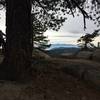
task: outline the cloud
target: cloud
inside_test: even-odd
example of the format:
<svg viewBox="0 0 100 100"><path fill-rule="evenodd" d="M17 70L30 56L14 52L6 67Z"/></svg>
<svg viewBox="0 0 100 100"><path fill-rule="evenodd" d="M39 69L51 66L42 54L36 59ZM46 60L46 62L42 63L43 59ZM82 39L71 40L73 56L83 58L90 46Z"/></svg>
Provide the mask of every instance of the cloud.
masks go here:
<svg viewBox="0 0 100 100"><path fill-rule="evenodd" d="M80 36L74 35L76 36L72 35L57 35L59 36L56 35L52 37L64 37L62 38L67 37L71 38L70 37L72 38L78 37Z"/></svg>
<svg viewBox="0 0 100 100"><path fill-rule="evenodd" d="M82 32L78 30L71 30L67 32L70 32L68 33L77 34L82 34Z"/></svg>

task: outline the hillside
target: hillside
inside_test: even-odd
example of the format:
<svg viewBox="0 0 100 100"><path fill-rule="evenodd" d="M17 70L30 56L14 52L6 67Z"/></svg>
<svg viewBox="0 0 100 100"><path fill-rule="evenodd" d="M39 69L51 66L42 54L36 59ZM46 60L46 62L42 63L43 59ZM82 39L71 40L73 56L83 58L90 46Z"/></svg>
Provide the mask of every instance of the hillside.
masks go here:
<svg viewBox="0 0 100 100"><path fill-rule="evenodd" d="M85 60L73 60L59 59L55 59L51 58L53 59L33 59L32 76L32 80L25 83L4 81L0 81L0 100L100 100L100 92L93 88L92 83L91 84L84 81L78 77L77 76L78 74L77 73L78 72L81 73L83 69L84 71L84 66L89 70L89 69L93 69L92 72L96 66L100 68L100 64L98 63L92 62ZM67 69L68 67L77 69L72 71L70 69L69 72L71 72L75 73L75 74L71 75L71 73L68 73ZM80 71L80 69L82 69L81 72Z"/></svg>
<svg viewBox="0 0 100 100"><path fill-rule="evenodd" d="M69 54L67 53L73 54L77 53L80 49L81 48L69 47L71 48L65 47L58 47L60 48L55 48L47 51L48 54L52 56L58 56L62 54L66 53Z"/></svg>
<svg viewBox="0 0 100 100"><path fill-rule="evenodd" d="M48 50L47 48L47 53L52 56L56 56L57 57L63 54L76 54L80 49L77 45L67 44L52 44L50 48Z"/></svg>

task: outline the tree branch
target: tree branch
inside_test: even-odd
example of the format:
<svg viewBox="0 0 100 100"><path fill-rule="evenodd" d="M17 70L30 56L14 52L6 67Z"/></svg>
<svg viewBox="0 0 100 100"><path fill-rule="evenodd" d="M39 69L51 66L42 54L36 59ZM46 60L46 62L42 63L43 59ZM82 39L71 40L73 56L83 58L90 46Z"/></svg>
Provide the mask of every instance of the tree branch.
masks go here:
<svg viewBox="0 0 100 100"><path fill-rule="evenodd" d="M86 11L85 11L79 6L75 0L72 0L73 2L81 12L83 15L84 27L85 30L86 28L86 22L85 18L89 18L89 17Z"/></svg>

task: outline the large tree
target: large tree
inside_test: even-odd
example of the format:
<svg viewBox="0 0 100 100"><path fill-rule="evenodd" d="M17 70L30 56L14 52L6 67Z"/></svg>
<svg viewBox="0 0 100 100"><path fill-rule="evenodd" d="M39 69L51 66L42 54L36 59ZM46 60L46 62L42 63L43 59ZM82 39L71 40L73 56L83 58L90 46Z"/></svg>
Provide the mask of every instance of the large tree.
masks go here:
<svg viewBox="0 0 100 100"><path fill-rule="evenodd" d="M33 14L32 19L32 23L33 37L33 48L36 48L40 50L44 50L42 51L47 50L45 49L50 47L50 44L47 36L44 36L44 32L46 32L47 28L46 26L41 23L38 19L37 20Z"/></svg>
<svg viewBox="0 0 100 100"><path fill-rule="evenodd" d="M55 30L58 30L62 25L62 24L65 20L66 19L64 15L68 14L72 14L74 17L74 13L77 7L79 10L83 15L84 21L84 25L85 23L85 18L90 16L84 11L84 3L88 0L6 0L6 38L7 36L6 43L6 51L4 61L3 61L0 74L3 75L3 79L4 77L4 76L9 79L18 79L22 76L23 77L22 73L27 73L29 70L31 65L32 53L32 32L31 13L43 24L45 24L47 28L51 28ZM1 0L1 4L5 5L4 0ZM93 0L96 2L99 4L99 0ZM6 73L1 73L2 71L3 69L5 72Z"/></svg>
<svg viewBox="0 0 100 100"><path fill-rule="evenodd" d="M4 60L2 64L5 72L6 72L5 74L8 79L17 79L20 75L21 77L22 72L26 71L26 69L27 71L30 65L31 67L31 63L32 47L32 40L31 23L31 1L29 0L6 0L6 51Z"/></svg>

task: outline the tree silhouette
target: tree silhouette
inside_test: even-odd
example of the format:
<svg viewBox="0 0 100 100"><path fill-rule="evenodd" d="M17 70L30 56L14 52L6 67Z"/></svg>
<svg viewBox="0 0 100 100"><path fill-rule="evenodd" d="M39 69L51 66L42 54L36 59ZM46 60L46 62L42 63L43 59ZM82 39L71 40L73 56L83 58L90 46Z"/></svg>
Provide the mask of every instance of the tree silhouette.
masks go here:
<svg viewBox="0 0 100 100"><path fill-rule="evenodd" d="M90 42L93 42L95 37L99 36L99 33L98 33L100 30L95 30L92 34L86 33L87 34L81 37L80 36L80 40L79 38L77 42L80 44L78 44L82 49L83 50L90 50L88 49L92 47L92 48L96 47Z"/></svg>
<svg viewBox="0 0 100 100"><path fill-rule="evenodd" d="M33 47L36 48L37 48L41 50L45 50L46 48L50 47L50 44L48 42L50 41L46 38L48 38L46 35L45 37L43 33L47 30L46 26L41 23L40 21L33 17L32 16L33 22L32 20L33 24L32 26L33 32ZM35 19L35 20L34 21L34 19Z"/></svg>
<svg viewBox="0 0 100 100"><path fill-rule="evenodd" d="M66 19L66 14L70 14L74 16L74 14L76 11L76 9L80 9L78 10L83 14L84 24L84 29L86 25L85 20L85 18L90 18L90 17L86 12L84 9L87 0L6 0L6 5L4 0L0 0L0 3L4 6L6 6L6 48L5 57L2 64L1 63L0 77L1 79L4 78L12 80L16 80L22 77L24 77L24 75L31 72L30 71L32 58L32 44L33 40L32 27L32 17L33 16L39 20L42 24L43 25L45 25L47 29L49 28L55 30L57 30L62 26ZM92 0L92 4L93 6L95 1L96 5L99 5L99 0ZM32 16L30 15L32 14ZM24 72L25 74L23 74Z"/></svg>
<svg viewBox="0 0 100 100"><path fill-rule="evenodd" d="M33 34L36 36L33 36L33 41L34 39L33 43L33 47L41 50L46 50L47 47L48 49L51 45L48 43L49 41L46 36L43 35L43 33L39 34L35 33L37 34Z"/></svg>
<svg viewBox="0 0 100 100"><path fill-rule="evenodd" d="M4 37L6 36L0 29L0 46L2 47L2 51L3 55L5 52L6 42Z"/></svg>

